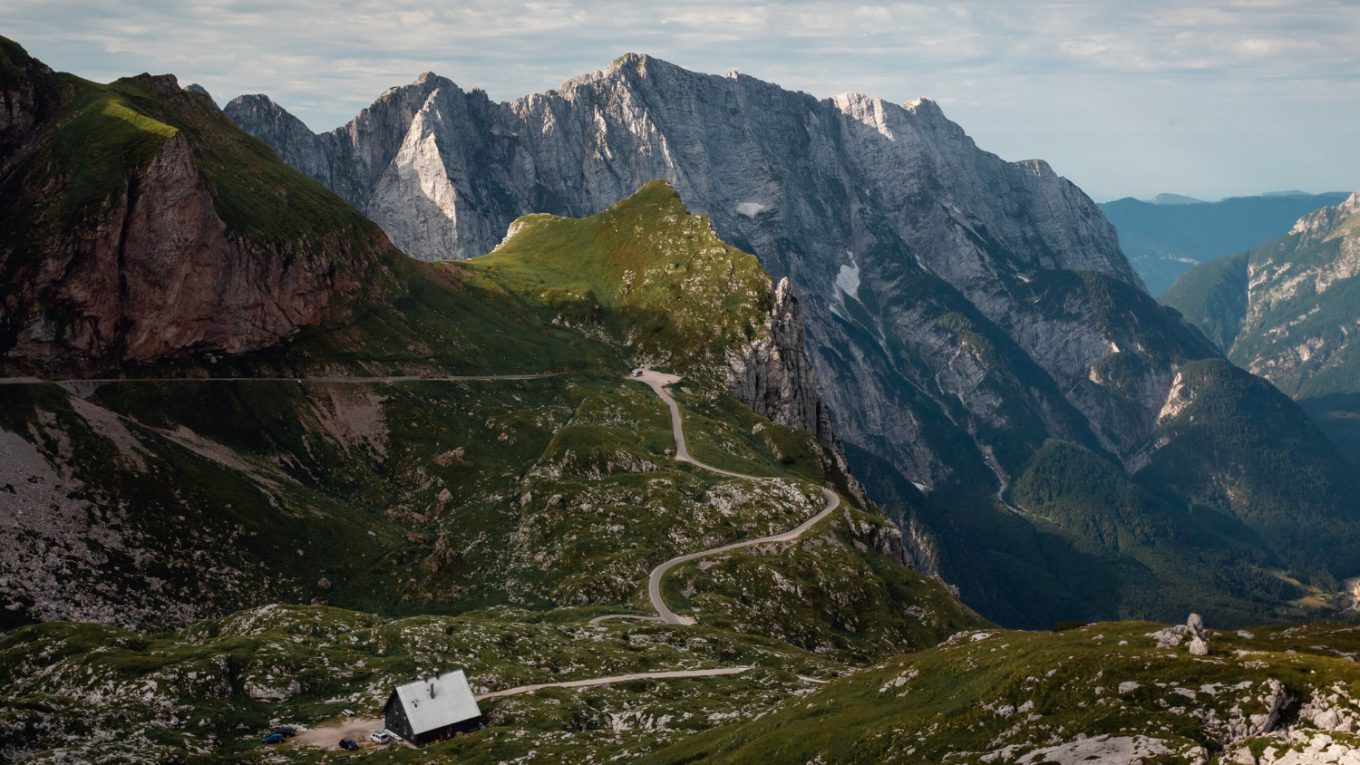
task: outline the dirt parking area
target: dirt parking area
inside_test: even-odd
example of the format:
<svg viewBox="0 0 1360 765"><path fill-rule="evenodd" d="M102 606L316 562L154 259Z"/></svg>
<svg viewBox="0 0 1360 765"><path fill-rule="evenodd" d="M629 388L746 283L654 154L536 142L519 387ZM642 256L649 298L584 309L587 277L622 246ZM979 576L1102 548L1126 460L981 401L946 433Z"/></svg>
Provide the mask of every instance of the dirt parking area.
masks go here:
<svg viewBox="0 0 1360 765"><path fill-rule="evenodd" d="M349 738L354 740L363 748L379 746L369 738L373 732L384 727L384 720L375 718L350 717L339 719L300 731L289 743L332 750L339 750L339 743L342 739Z"/></svg>

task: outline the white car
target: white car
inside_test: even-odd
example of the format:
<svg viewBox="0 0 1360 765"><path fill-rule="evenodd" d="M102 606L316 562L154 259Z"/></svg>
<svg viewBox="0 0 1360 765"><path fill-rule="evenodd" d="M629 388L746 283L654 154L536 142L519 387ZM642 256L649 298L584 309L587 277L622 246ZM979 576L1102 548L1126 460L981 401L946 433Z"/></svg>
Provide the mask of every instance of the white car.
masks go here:
<svg viewBox="0 0 1360 765"><path fill-rule="evenodd" d="M378 744L387 744L395 740L395 736L384 728L371 733L371 739Z"/></svg>

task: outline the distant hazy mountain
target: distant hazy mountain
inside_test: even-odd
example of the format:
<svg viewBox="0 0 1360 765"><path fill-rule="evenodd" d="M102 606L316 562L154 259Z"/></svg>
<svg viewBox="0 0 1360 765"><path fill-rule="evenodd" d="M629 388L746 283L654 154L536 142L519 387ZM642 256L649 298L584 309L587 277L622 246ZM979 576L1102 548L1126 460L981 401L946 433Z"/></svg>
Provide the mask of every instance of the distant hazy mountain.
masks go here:
<svg viewBox="0 0 1360 765"><path fill-rule="evenodd" d="M1151 202L1128 198L1101 204L1101 209L1117 230L1120 246L1153 295L1160 295L1181 275L1203 262L1243 251L1283 235L1301 215L1319 208L1340 203L1348 195L1343 192L1310 195L1296 191L1279 191L1248 197L1235 197L1212 203L1174 194L1160 194Z"/></svg>
<svg viewBox="0 0 1360 765"><path fill-rule="evenodd" d="M1222 346L1234 362L1267 379L1300 402L1333 438L1358 459L1360 454L1360 345L1354 340L1360 321L1360 196L1357 192L1341 204L1312 212L1300 218L1286 236L1246 252L1207 263L1182 276L1162 298Z"/></svg>
<svg viewBox="0 0 1360 765"><path fill-rule="evenodd" d="M1171 193L1163 193L1158 195L1151 201L1157 205L1170 205L1201 204L1205 201L1197 198Z"/></svg>

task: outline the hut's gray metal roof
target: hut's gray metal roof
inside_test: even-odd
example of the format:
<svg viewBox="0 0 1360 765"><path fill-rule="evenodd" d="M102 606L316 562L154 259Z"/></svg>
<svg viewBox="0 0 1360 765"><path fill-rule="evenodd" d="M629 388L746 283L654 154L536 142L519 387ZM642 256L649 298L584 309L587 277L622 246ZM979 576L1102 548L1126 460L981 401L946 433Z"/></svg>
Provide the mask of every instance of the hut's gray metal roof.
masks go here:
<svg viewBox="0 0 1360 765"><path fill-rule="evenodd" d="M399 686L395 690L396 697L403 706L413 734L417 735L442 727L478 717L482 715L462 670L455 670L431 679L422 679Z"/></svg>

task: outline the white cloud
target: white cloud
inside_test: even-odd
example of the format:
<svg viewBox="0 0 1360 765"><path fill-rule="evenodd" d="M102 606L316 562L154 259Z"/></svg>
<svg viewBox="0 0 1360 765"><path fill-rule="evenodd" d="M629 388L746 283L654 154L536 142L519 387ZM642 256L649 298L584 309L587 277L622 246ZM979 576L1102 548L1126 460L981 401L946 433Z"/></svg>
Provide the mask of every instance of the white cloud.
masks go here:
<svg viewBox="0 0 1360 765"><path fill-rule="evenodd" d="M1360 4L1344 0L1088 0L983 0L955 3L786 0L635 2L620 0L465 0L444 4L413 0L7 0L0 7L0 30L57 68L102 80L149 69L202 83L221 100L243 92L267 92L318 130L343 123L382 91L430 69L503 100L556 86L574 75L599 68L624 51L647 52L699 71L739 71L822 96L854 89L901 102L924 94L936 98L986 147L1010 157L1039 156L1098 193L1149 193L1166 189L1216 194L1217 184L1360 186L1360 158L1339 138L1360 116ZM1235 170L1267 147L1294 160L1300 175L1275 181ZM1132 148L1161 155L1121 165ZM1295 135L1318 136L1302 149L1291 144ZM1220 193L1252 191L1239 186Z"/></svg>

